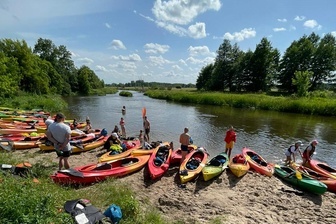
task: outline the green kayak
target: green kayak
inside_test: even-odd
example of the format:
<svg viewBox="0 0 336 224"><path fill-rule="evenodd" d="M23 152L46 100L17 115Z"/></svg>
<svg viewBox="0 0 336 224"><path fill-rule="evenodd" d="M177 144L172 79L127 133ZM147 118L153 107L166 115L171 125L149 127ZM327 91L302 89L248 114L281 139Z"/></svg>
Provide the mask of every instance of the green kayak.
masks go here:
<svg viewBox="0 0 336 224"><path fill-rule="evenodd" d="M216 156L209 161L202 170L203 179L206 181L207 181L218 176L228 167L229 161L228 156L225 152L221 153Z"/></svg>
<svg viewBox="0 0 336 224"><path fill-rule="evenodd" d="M281 165L275 165L275 170L274 174L285 181L296 187L309 192L320 195L324 194L327 190L327 186L323 183L308 176L295 170L290 167Z"/></svg>

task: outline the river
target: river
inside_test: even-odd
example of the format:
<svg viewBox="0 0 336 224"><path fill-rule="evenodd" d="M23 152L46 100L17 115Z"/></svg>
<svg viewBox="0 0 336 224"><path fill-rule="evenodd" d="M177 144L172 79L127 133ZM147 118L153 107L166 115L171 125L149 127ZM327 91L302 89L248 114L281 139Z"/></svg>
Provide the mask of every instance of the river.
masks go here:
<svg viewBox="0 0 336 224"><path fill-rule="evenodd" d="M146 108L148 118L151 124L150 141L173 141L175 147L179 147L179 136L185 127L189 127L189 132L195 144L206 148L212 157L225 149L223 139L228 126L233 125L237 134L237 142L231 154L238 154L243 147L249 147L258 153L270 162L279 163L285 158L284 151L297 140L301 140L305 144L301 148L302 152L311 140L317 139L319 143L314 158L327 163L336 168L335 148L336 124L336 119L332 117L315 116L248 109L240 109L216 106L173 103L150 98L138 92L132 92L134 97L123 97L118 94L111 94L104 96L72 97L65 98L69 105L69 110L66 114L68 118L76 118L81 121L85 121L86 116L90 117L93 128L106 128L110 133L115 125L119 125L120 117L125 118L127 136L138 136L142 125L142 108ZM122 116L121 107L126 106L126 114Z"/></svg>

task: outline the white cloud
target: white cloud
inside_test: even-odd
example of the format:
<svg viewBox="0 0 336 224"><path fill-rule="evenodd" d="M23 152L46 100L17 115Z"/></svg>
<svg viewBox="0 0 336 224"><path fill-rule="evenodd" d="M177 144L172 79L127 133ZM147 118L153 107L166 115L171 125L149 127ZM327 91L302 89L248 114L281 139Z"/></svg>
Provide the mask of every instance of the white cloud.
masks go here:
<svg viewBox="0 0 336 224"><path fill-rule="evenodd" d="M282 22L287 22L287 19L283 18L284 19L277 19L277 21Z"/></svg>
<svg viewBox="0 0 336 224"><path fill-rule="evenodd" d="M215 53L214 52L210 52L209 48L206 46L195 46L197 47L190 46L188 49L189 55L192 56L206 55L210 55L215 56Z"/></svg>
<svg viewBox="0 0 336 224"><path fill-rule="evenodd" d="M189 36L193 38L198 39L206 37L205 24L206 23L196 23L196 24L189 26L188 31L189 29Z"/></svg>
<svg viewBox="0 0 336 224"><path fill-rule="evenodd" d="M233 34L229 33L228 32L224 34L223 38L220 39L227 39L231 41L234 41L239 42L244 40L245 39L251 38L256 36L256 31L254 29L250 28L246 28L238 32L234 32Z"/></svg>
<svg viewBox="0 0 336 224"><path fill-rule="evenodd" d="M95 62L91 59L86 57L84 58L79 58L76 60L82 63L90 65L91 64Z"/></svg>
<svg viewBox="0 0 336 224"><path fill-rule="evenodd" d="M201 67L208 64L213 63L215 59L214 57L207 57L203 59L199 59L192 57L188 57L186 61L189 63L197 65L199 65L199 67Z"/></svg>
<svg viewBox="0 0 336 224"><path fill-rule="evenodd" d="M182 0L184 1L178 0L167 0L169 1L156 0L152 9L152 13L153 13L157 20L163 21L167 21L175 24L184 25L188 24L194 20L198 15L203 13L209 10L214 10L218 11L221 7L221 3L220 0Z"/></svg>
<svg viewBox="0 0 336 224"><path fill-rule="evenodd" d="M322 28L322 26L318 24L316 20L308 20L304 22L303 26L307 27L308 28L314 29L314 28L318 29L318 30Z"/></svg>
<svg viewBox="0 0 336 224"><path fill-rule="evenodd" d="M335 37L336 37L336 31L332 31L331 34L332 35Z"/></svg>
<svg viewBox="0 0 336 224"><path fill-rule="evenodd" d="M109 30L111 27L109 23L105 23L105 25Z"/></svg>
<svg viewBox="0 0 336 224"><path fill-rule="evenodd" d="M141 57L137 54L132 54L128 56L121 56L123 55L115 56L111 56L112 59L123 61L129 61L131 62L142 61Z"/></svg>
<svg viewBox="0 0 336 224"><path fill-rule="evenodd" d="M182 58L181 60L180 58L179 63L185 66L187 66L187 64Z"/></svg>
<svg viewBox="0 0 336 224"><path fill-rule="evenodd" d="M167 52L170 48L168 45L162 45L155 43L149 43L144 45L145 51L146 53L157 54L163 54Z"/></svg>
<svg viewBox="0 0 336 224"><path fill-rule="evenodd" d="M94 71L97 71L108 72L108 68L107 70L104 66L98 65L96 65L96 70Z"/></svg>
<svg viewBox="0 0 336 224"><path fill-rule="evenodd" d="M276 32L286 31L286 28L280 27L282 28L273 28L273 31Z"/></svg>
<svg viewBox="0 0 336 224"><path fill-rule="evenodd" d="M161 66L165 64L169 64L170 62L169 60L165 59L160 55L161 56L151 56L150 55L149 60L153 66Z"/></svg>
<svg viewBox="0 0 336 224"><path fill-rule="evenodd" d="M172 68L180 71L183 71L183 69L179 66L175 64L175 65L172 66Z"/></svg>
<svg viewBox="0 0 336 224"><path fill-rule="evenodd" d="M305 16L297 16L293 19L296 21L303 21L305 18Z"/></svg>
<svg viewBox="0 0 336 224"><path fill-rule="evenodd" d="M172 24L160 21L155 21L158 26L167 30L172 33L176 34L180 36L186 36L187 34L187 30L182 27Z"/></svg>
<svg viewBox="0 0 336 224"><path fill-rule="evenodd" d="M296 30L296 27L294 25L290 25L290 30Z"/></svg>
<svg viewBox="0 0 336 224"><path fill-rule="evenodd" d="M113 40L111 43L109 48L111 49L111 48L116 50L121 49L126 49L126 48L121 40Z"/></svg>

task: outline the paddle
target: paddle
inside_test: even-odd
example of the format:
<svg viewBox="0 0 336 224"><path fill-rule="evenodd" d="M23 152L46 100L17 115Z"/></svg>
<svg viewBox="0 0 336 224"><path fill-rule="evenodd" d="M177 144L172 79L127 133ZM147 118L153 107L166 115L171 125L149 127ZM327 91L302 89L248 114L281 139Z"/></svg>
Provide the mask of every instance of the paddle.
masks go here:
<svg viewBox="0 0 336 224"><path fill-rule="evenodd" d="M143 107L142 110L142 117L144 118L146 115L146 107Z"/></svg>
<svg viewBox="0 0 336 224"><path fill-rule="evenodd" d="M290 167L294 169L295 169L295 175L298 180L301 180L302 179L302 175L298 170L294 162L291 162Z"/></svg>

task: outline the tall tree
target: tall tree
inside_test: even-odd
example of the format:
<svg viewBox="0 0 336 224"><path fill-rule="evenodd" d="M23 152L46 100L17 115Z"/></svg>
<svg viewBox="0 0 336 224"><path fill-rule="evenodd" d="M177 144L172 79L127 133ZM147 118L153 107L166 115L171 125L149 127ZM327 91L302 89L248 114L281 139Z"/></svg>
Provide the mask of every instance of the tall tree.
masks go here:
<svg viewBox="0 0 336 224"><path fill-rule="evenodd" d="M312 59L312 63L311 70L313 72L311 89L314 90L318 88L318 85L323 83L324 82L333 82L335 81L336 59L336 39L333 35L329 34L326 34L320 41L317 45L316 50Z"/></svg>
<svg viewBox="0 0 336 224"><path fill-rule="evenodd" d="M269 91L272 86L274 82L276 72L278 67L279 62L280 54L278 50L273 48L270 42L266 38L262 38L261 42L257 45L253 55L251 59L251 71L252 91Z"/></svg>
<svg viewBox="0 0 336 224"><path fill-rule="evenodd" d="M196 86L197 90L211 90L210 87L211 78L214 66L213 64L210 64L202 68L202 70L200 72L196 82Z"/></svg>

